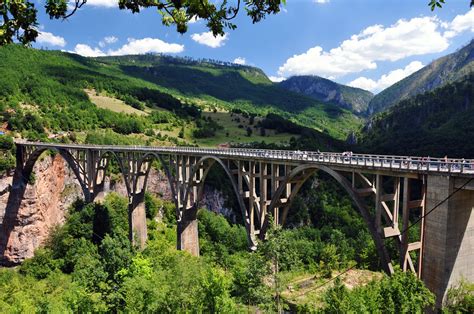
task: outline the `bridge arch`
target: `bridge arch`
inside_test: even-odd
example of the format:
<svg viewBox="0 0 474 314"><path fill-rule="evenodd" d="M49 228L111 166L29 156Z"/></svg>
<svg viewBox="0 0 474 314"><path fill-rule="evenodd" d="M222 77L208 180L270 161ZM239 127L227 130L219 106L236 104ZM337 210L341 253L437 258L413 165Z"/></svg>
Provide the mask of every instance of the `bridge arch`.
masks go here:
<svg viewBox="0 0 474 314"><path fill-rule="evenodd" d="M352 187L352 184L340 173L324 165L304 164L297 167L290 172L276 191L270 203L268 212L272 213L278 202L287 184L292 182L294 178L304 173L309 171L309 174L304 176L301 184L297 184L295 188L292 190L285 209L282 214L282 224L283 224L290 206L295 197L301 188L304 182L308 180L316 171L322 171L328 174L339 183L350 197L353 204L357 209L363 218L375 243L379 257L386 272L391 274L391 261L383 240L379 233L377 231L374 223L365 204L360 197ZM269 217L267 216L264 223L262 235L263 237L269 224Z"/></svg>
<svg viewBox="0 0 474 314"><path fill-rule="evenodd" d="M175 204L176 208L178 208L177 198L177 194L175 186L176 181L173 175L171 170L166 163L164 159L162 154L152 152L148 152L143 155L140 159L138 163L138 169L142 168L145 163L149 163L148 167L147 167L145 176L141 188L142 192L146 191L146 189L148 182L149 173L151 169L152 163L154 160L158 160L163 168L170 188L172 197ZM131 187L135 190L137 187L138 183L139 182L135 181Z"/></svg>
<svg viewBox="0 0 474 314"><path fill-rule="evenodd" d="M85 174L86 171L71 153L64 149L58 148L45 148L41 147L43 148L38 148L29 155L23 166L19 175L21 175L21 180L25 183L27 183L29 178L33 171L34 166L39 158L44 152L48 150L53 151L59 154L66 162L73 172L80 185L83 192L84 197L87 201L91 200L92 196L86 181L81 174Z"/></svg>
<svg viewBox="0 0 474 314"><path fill-rule="evenodd" d="M244 222L247 233L248 242L251 247L255 247L254 239L252 238L250 222L249 222L247 210L245 204L234 176L229 166L224 163L220 158L213 156L208 155L200 158L193 167L190 174L190 178L194 178L197 173L202 165L207 161L211 161L210 165L204 169L203 175L200 179L200 183L198 186L197 194L195 199L199 201L201 200L204 188L204 184L207 177L212 167L216 164L220 165L226 174L230 181L238 203ZM188 199L191 197L192 187L189 185L186 191L184 200L184 204L187 204Z"/></svg>
<svg viewBox="0 0 474 314"><path fill-rule="evenodd" d="M126 186L127 194L130 195L130 186L127 179L127 175L125 169L122 159L113 151L106 150L100 153L100 154L95 162L94 172L91 179L94 196L92 197L96 197L99 191L96 190L97 186L103 185L107 175L107 171L109 168L111 160L115 160L118 164L120 173L124 180L125 186ZM103 182L98 182L99 174L102 170L103 171L101 181ZM101 163L104 166L100 167Z"/></svg>

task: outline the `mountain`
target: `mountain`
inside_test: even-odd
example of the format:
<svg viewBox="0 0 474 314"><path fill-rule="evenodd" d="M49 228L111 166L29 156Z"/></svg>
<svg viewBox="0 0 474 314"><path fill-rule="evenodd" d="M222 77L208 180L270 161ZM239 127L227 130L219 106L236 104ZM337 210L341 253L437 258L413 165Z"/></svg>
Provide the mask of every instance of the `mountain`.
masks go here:
<svg viewBox="0 0 474 314"><path fill-rule="evenodd" d="M371 115L375 113L380 112L396 104L402 100L434 89L444 85L461 79L474 71L474 39L469 44L461 49L453 53L438 59L416 72L402 80L389 87L378 94L371 100L368 109L368 114Z"/></svg>
<svg viewBox="0 0 474 314"><path fill-rule="evenodd" d="M263 71L257 68L206 60L197 60L165 56L147 55L139 56L103 57L97 60L118 68L125 74L154 84L163 91L198 102L204 102L228 109L237 109L255 113L270 112L275 112L304 126L311 127L341 139L345 137L355 125L361 124L361 120L348 111L333 105L312 99L297 93L284 91L270 81Z"/></svg>
<svg viewBox="0 0 474 314"><path fill-rule="evenodd" d="M339 84L327 79L317 76L294 76L280 83L279 86L285 89L308 96L322 102L335 104L340 107L350 110L357 114L361 114L366 112L369 102L374 96L371 92L361 89Z"/></svg>
<svg viewBox="0 0 474 314"><path fill-rule="evenodd" d="M54 134L69 132L78 132L78 140L84 141L90 131L107 129L124 136L136 136L121 142L133 142L162 141L166 144L207 145L213 146L223 142L245 142L288 143L291 137L297 137L302 133L289 126L289 132L268 128L264 130L259 125L270 113L296 125L305 126L326 142L336 139L344 140L351 131L360 127L362 120L349 111L295 93L284 91L270 81L261 69L211 60L197 60L158 55L88 58L66 52L37 50L14 45L0 47L0 131L10 130L32 139L43 139ZM102 134L93 136L98 140Z"/></svg>
<svg viewBox="0 0 474 314"><path fill-rule="evenodd" d="M358 136L359 148L366 152L384 154L411 155L441 157L445 156L463 158L474 158L474 142L472 138L474 134L474 73L466 77L428 92L403 100L398 104L381 113L376 114L367 124Z"/></svg>

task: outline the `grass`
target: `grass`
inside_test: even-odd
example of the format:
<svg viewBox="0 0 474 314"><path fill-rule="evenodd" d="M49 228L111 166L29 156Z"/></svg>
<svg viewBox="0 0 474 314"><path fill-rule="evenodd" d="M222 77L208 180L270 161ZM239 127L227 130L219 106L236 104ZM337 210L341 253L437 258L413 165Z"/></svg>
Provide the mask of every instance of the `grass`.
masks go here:
<svg viewBox="0 0 474 314"><path fill-rule="evenodd" d="M260 136L260 129L255 126L261 118L256 117L252 126L250 126L249 123L249 119L239 114L232 114L229 112L220 111L216 112L204 112L203 117L211 117L216 122L224 128L217 131L214 137L208 138L196 139L195 142L200 146L217 146L218 144L231 142L248 143L253 142L278 143L288 143L291 137L298 137L293 134L285 133L277 133L273 130L265 129L265 136ZM252 135L249 137L246 130L248 126L252 128ZM244 127L239 128L239 124Z"/></svg>
<svg viewBox="0 0 474 314"><path fill-rule="evenodd" d="M285 283L285 287L282 293L282 297L288 302L294 304L308 304L314 307L322 306L321 298L325 290L333 285L333 281L325 285L328 279L311 273L286 273L282 279ZM348 289L352 289L356 287L363 286L374 280L382 280L383 274L379 272L374 272L369 270L357 269L352 269L340 277L343 283Z"/></svg>
<svg viewBox="0 0 474 314"><path fill-rule="evenodd" d="M95 104L97 107L110 110L116 112L121 112L129 114L145 115L149 114L145 111L141 111L126 104L121 100L111 97L99 94L98 96L95 90L86 89L85 91L87 94L91 102Z"/></svg>

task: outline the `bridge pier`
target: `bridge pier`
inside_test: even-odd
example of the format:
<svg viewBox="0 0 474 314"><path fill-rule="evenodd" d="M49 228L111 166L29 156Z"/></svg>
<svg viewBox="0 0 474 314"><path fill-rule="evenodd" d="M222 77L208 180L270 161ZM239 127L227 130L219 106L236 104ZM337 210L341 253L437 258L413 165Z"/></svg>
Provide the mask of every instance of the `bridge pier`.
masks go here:
<svg viewBox="0 0 474 314"><path fill-rule="evenodd" d="M457 284L463 278L474 283L474 186L466 186L426 216L425 221L424 236L423 267L422 278L427 286L437 296L436 305L439 309L445 300L448 288ZM430 210L443 201L452 193L464 184L467 179L435 175L429 175L427 181L427 209Z"/></svg>
<svg viewBox="0 0 474 314"><path fill-rule="evenodd" d="M146 243L147 237L146 210L145 204L143 198L139 200L132 201L129 205L129 239L131 240L132 244L142 249L144 248Z"/></svg>
<svg viewBox="0 0 474 314"><path fill-rule="evenodd" d="M193 208L184 211L180 221L178 221L177 232L177 250L183 250L188 252L194 256L200 256L199 244L198 229L197 210L197 206L193 206Z"/></svg>

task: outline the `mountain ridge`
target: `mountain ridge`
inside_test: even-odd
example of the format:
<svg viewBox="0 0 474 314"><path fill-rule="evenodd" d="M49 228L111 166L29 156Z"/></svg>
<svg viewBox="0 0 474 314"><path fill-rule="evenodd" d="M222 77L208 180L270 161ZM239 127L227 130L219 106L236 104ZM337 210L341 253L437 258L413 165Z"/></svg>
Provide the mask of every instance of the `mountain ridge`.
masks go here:
<svg viewBox="0 0 474 314"><path fill-rule="evenodd" d="M405 78L399 81L375 95L368 105L367 113L369 116L387 109L405 99L433 90L438 87L442 87L446 84L457 81L462 79L474 71L474 38L470 43L455 52L439 58L435 60L426 66Z"/></svg>
<svg viewBox="0 0 474 314"><path fill-rule="evenodd" d="M335 82L315 75L304 75L300 76L294 76L277 84L282 88L304 95L326 103L332 103L338 106L352 111L357 114L364 114L370 101L374 96L371 92L362 89L341 84Z"/></svg>
<svg viewBox="0 0 474 314"><path fill-rule="evenodd" d="M359 147L356 149L361 149L366 152L382 154L431 156L442 157L446 155L457 158L474 158L474 141L468 140L474 132L474 73L464 78L429 91L404 100L382 112L375 114L361 130L358 136Z"/></svg>

